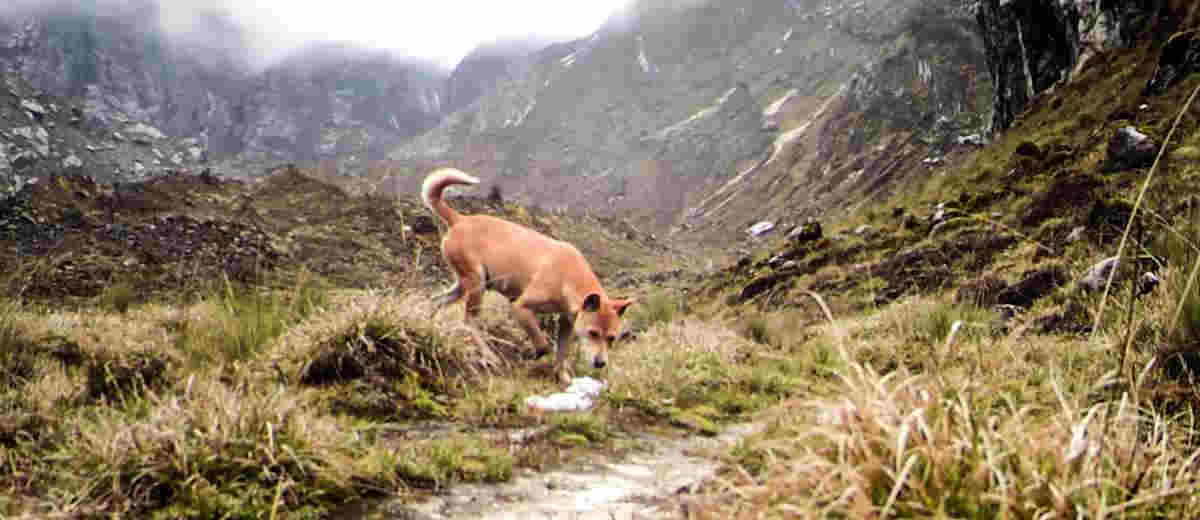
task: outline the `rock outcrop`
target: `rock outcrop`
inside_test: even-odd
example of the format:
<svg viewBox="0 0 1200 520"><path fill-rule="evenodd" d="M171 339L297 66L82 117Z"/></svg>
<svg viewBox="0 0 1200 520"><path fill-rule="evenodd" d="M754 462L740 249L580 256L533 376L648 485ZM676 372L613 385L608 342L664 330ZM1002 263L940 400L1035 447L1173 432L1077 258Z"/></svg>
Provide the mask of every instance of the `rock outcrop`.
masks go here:
<svg viewBox="0 0 1200 520"><path fill-rule="evenodd" d="M996 86L993 102L992 131L1002 131L1010 126L1034 96L1073 76L1096 54L1132 44L1138 33L1151 24L1153 18L1161 14L1164 2L1139 2L1119 0L980 0L977 10L977 19L986 47L989 71ZM1170 29L1169 24L1158 27Z"/></svg>
<svg viewBox="0 0 1200 520"><path fill-rule="evenodd" d="M84 111L78 99L62 98L39 92L12 71L0 70L0 197L16 192L25 185L44 181L56 174L83 175L102 182L121 182L138 181L168 173L197 170L204 167L205 151L195 139L171 139L149 123L122 118L113 122L112 126L83 122Z"/></svg>

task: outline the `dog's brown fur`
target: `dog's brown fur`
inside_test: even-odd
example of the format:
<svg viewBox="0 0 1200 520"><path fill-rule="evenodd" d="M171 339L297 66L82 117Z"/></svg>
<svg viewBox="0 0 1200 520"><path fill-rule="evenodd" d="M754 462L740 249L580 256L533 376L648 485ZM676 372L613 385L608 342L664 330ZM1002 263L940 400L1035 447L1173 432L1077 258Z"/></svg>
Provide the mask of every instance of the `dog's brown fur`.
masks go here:
<svg viewBox="0 0 1200 520"><path fill-rule="evenodd" d="M442 200L442 192L447 186L478 184L478 179L456 169L442 168L427 176L422 187L422 199L448 226L441 248L444 259L457 275L457 283L439 298L439 307L464 299L467 319L474 319L478 314L483 292L492 289L504 295L512 302L515 317L534 342L539 356L549 352L549 341L540 329L535 313L559 313L555 365L555 373L565 382L570 376L565 363L569 341L576 336L594 347L593 366L603 368L608 362L608 349L620 334L621 316L633 300L609 298L583 255L571 244L553 239L526 227L488 215L461 215Z"/></svg>

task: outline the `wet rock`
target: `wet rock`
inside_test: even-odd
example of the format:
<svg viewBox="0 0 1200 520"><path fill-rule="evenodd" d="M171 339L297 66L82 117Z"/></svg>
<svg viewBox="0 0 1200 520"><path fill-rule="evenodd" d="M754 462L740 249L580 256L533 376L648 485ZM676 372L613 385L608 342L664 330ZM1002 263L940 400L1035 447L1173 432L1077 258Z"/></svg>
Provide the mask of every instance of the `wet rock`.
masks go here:
<svg viewBox="0 0 1200 520"><path fill-rule="evenodd" d="M969 134L967 135L963 135L956 138L955 142L960 145L980 146L981 147L986 145L986 139L982 136L978 134Z"/></svg>
<svg viewBox="0 0 1200 520"><path fill-rule="evenodd" d="M22 127L14 128L10 131L15 135L24 138L34 149L42 157L49 157L50 151L49 134L45 128L40 126L34 127Z"/></svg>
<svg viewBox="0 0 1200 520"><path fill-rule="evenodd" d="M766 221L762 221L752 225L746 232L755 237L763 235L773 230L775 226L774 222Z"/></svg>
<svg viewBox="0 0 1200 520"><path fill-rule="evenodd" d="M36 153L32 151L25 151L16 154L10 157L9 160L11 167L14 171L20 171L31 167L38 162L38 157Z"/></svg>
<svg viewBox="0 0 1200 520"><path fill-rule="evenodd" d="M78 168L83 166L83 161L73 154L71 154L63 160L62 164L64 168Z"/></svg>
<svg viewBox="0 0 1200 520"><path fill-rule="evenodd" d="M1156 289L1161 282L1161 278L1152 272L1145 272L1139 277L1136 295L1139 297L1148 294Z"/></svg>
<svg viewBox="0 0 1200 520"><path fill-rule="evenodd" d="M809 221L795 227L788 233L787 238L795 243L805 243L821 239L824 235L819 221L813 220Z"/></svg>
<svg viewBox="0 0 1200 520"><path fill-rule="evenodd" d="M1037 300L1052 293L1053 291L1067 283L1068 277L1064 267L1053 265L1025 273L1020 281L1006 288L998 293L997 300L1000 304L1014 305L1019 307L1028 308Z"/></svg>
<svg viewBox="0 0 1200 520"><path fill-rule="evenodd" d="M1082 278L1077 281L1077 285L1085 290L1092 291L1102 290L1109 279L1117 269L1119 265L1119 261L1118 257L1114 256L1105 259L1095 264L1086 272Z"/></svg>
<svg viewBox="0 0 1200 520"><path fill-rule="evenodd" d="M1075 226L1070 232L1064 240L1068 243L1073 243L1081 240L1085 237L1086 229L1088 229L1084 226Z"/></svg>
<svg viewBox="0 0 1200 520"><path fill-rule="evenodd" d="M132 125L125 127L124 132L129 138L132 141L139 144L150 145L166 138L166 135L156 128L144 123L137 123Z"/></svg>
<svg viewBox="0 0 1200 520"><path fill-rule="evenodd" d="M873 232L873 228L869 225L864 224L857 227L853 232L855 235L862 236L867 235Z"/></svg>
<svg viewBox="0 0 1200 520"><path fill-rule="evenodd" d="M1138 131L1135 127L1127 126L1116 130L1108 145L1106 171L1116 171L1135 168L1149 167L1154 161L1158 150L1158 145L1146 135Z"/></svg>
<svg viewBox="0 0 1200 520"><path fill-rule="evenodd" d="M40 121L47 111L41 104L31 100L22 100L20 106L28 112L33 119Z"/></svg>
<svg viewBox="0 0 1200 520"><path fill-rule="evenodd" d="M947 219L948 213L944 203L940 203L935 207L935 211L930 218L930 222L935 225L940 223Z"/></svg>

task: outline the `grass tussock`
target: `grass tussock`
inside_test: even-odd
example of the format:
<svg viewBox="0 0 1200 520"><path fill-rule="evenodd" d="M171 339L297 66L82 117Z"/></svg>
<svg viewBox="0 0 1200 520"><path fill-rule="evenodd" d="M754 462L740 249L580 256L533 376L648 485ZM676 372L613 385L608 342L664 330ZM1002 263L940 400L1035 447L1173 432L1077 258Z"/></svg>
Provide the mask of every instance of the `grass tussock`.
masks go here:
<svg viewBox="0 0 1200 520"><path fill-rule="evenodd" d="M399 484L393 450L362 439L353 420L326 413L320 400L301 388L288 387L250 360L274 337L310 316L325 294L299 284L285 290L237 288L230 285L195 302L162 303L95 310L50 310L5 303L0 321L4 375L0 396L0 455L7 462L0 471L0 514L22 516L132 515L158 518L267 517L282 511L315 517L347 500L395 489Z"/></svg>
<svg viewBox="0 0 1200 520"><path fill-rule="evenodd" d="M447 390L461 384L463 379L479 379L509 362L492 347L493 334L487 331L489 321L486 317L482 331L465 325L454 312L442 312L435 316L432 302L427 296L412 294L397 295L366 291L340 301L336 310L324 313L289 330L272 343L263 359L276 366L290 379L305 385L317 385L348 381L366 377L380 377L400 381L412 377Z"/></svg>
<svg viewBox="0 0 1200 520"><path fill-rule="evenodd" d="M984 518L1097 517L1123 515L1183 518L1198 515L1193 493L1197 476L1194 417L1163 411L1122 385L1112 344L1121 342L1121 334L1101 334L1104 344L1094 344L1082 337L1067 338L955 334L953 323L988 317L932 299L911 299L877 314L841 321L823 328L823 341L834 344L844 363L836 370L836 383L820 388L814 397L793 400L764 414L769 428L725 453L726 468L689 507L696 518L919 518L929 517ZM1149 356L1137 358L1143 367Z"/></svg>
<svg viewBox="0 0 1200 520"><path fill-rule="evenodd" d="M282 290L240 285L227 281L217 286L181 316L175 317L171 323L176 328L176 348L191 357L193 363L210 363L221 360L244 361L253 357L272 340L309 315L325 306L326 293L318 281L302 274L296 277L293 287Z"/></svg>
<svg viewBox="0 0 1200 520"><path fill-rule="evenodd" d="M410 486L419 488L440 489L458 482L502 482L511 479L516 458L503 446L473 438L459 436L451 438L409 443L399 450L400 461L397 471L400 477Z"/></svg>
<svg viewBox="0 0 1200 520"><path fill-rule="evenodd" d="M634 343L609 354L614 367L610 373L609 404L621 411L629 411L646 418L665 419L673 425L706 434L717 433L720 423L747 418L749 414L788 396L804 386L798 367L784 356L770 353L768 349L744 338L722 323L691 318L652 327Z"/></svg>
<svg viewBox="0 0 1200 520"><path fill-rule="evenodd" d="M149 511L159 518L219 516L231 512L266 515L277 509L317 512L322 504L341 502L371 489L390 489L396 476L385 466L372 464L373 459L389 456L356 439L351 423L318 414L302 395L283 388L268 389L232 388L219 382L190 380L172 395L151 394L124 410L110 409L76 421L56 446L69 471L51 471L47 478L58 488L75 490L79 501L116 504L118 510Z"/></svg>

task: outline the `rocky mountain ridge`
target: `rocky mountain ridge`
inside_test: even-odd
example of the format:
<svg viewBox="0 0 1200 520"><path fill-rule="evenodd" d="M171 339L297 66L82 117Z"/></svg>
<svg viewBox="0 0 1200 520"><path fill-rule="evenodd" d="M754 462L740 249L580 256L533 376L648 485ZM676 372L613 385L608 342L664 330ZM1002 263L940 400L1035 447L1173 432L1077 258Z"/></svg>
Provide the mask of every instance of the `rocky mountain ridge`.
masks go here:
<svg viewBox="0 0 1200 520"><path fill-rule="evenodd" d="M48 95L79 100L80 117L94 126L116 126L132 120L150 125L173 137L194 139L212 160L239 159L222 173L246 174L237 167L268 165L283 161L328 159L336 156L363 160L433 126L443 115L445 71L416 60L339 44L316 44L264 69L251 61L245 31L228 16L217 11L195 20L188 36L170 33L160 25L160 4L155 0L133 0L98 9L86 3L51 6L35 12L0 14L0 65Z"/></svg>
<svg viewBox="0 0 1200 520"><path fill-rule="evenodd" d="M752 237L751 226L764 221L786 231L809 217L850 210L910 183L941 175L1013 123L1042 94L1070 80L1092 60L1146 41L1143 30L1182 27L1189 6L1179 2L1134 3L1076 0L852 2L818 1L731 2L711 0L680 2L637 2L590 38L552 46L509 69L496 88L428 133L394 150L389 157L412 172L433 164L453 164L476 172L504 192L530 203L632 217L658 230L723 244L732 236ZM400 175L399 191L413 190L417 181L412 173Z"/></svg>
<svg viewBox="0 0 1200 520"><path fill-rule="evenodd" d="M162 174L200 169L206 160L206 151L197 139L171 139L153 126L121 117L108 124L98 124L85 118L85 109L75 98L64 98L45 94L26 83L23 78L9 71L0 70L0 194L16 193L25 185L46 180L55 175L85 176L104 183L140 181Z"/></svg>
<svg viewBox="0 0 1200 520"><path fill-rule="evenodd" d="M389 157L402 164L451 163L476 172L506 192L532 203L631 216L662 230L715 226L712 237L798 207L819 211L839 207L888 175L885 171L870 171L858 151L875 149L879 136L908 132L908 138L889 138L918 164L930 156L931 145L903 148L915 135L937 130L937 148L984 129L984 102L991 92L981 40L969 25L969 13L960 2L793 1L741 2L711 0L686 2L637 2L589 38L549 47L509 70L495 89L468 108L449 116L438 128L399 147ZM835 193L821 202L801 194ZM898 149L885 144L879 155L893 156ZM829 161L846 165L828 173Z"/></svg>

